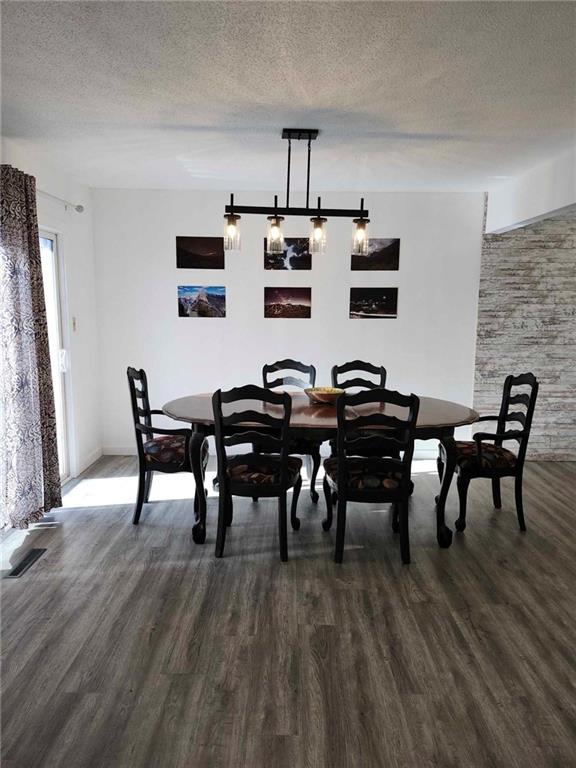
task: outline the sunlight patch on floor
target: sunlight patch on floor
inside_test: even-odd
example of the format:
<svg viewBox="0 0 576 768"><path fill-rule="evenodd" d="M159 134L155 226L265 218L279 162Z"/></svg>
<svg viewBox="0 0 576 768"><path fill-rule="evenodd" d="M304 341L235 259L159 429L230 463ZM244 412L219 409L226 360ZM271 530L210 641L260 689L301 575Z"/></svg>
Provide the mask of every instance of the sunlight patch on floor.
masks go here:
<svg viewBox="0 0 576 768"><path fill-rule="evenodd" d="M68 508L95 507L115 505L134 504L137 492L138 480L136 475L117 477L82 478L63 495L63 507ZM157 472L153 480L150 501L193 499L194 481L191 473L162 474ZM436 474L436 460L414 460L411 474ZM218 492L213 489L213 482L216 472L209 469L206 474L206 485L209 497L216 497ZM322 469L315 484L319 493L322 488ZM304 488L309 487L304 466L303 471Z"/></svg>

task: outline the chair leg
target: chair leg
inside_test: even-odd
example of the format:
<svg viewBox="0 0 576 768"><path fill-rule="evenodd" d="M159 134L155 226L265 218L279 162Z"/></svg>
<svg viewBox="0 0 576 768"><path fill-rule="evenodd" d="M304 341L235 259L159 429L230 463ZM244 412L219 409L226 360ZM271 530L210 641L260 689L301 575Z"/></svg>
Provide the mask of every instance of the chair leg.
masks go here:
<svg viewBox="0 0 576 768"><path fill-rule="evenodd" d="M153 474L152 470L146 473L145 483L144 498L144 503L149 503L149 497L152 484Z"/></svg>
<svg viewBox="0 0 576 768"><path fill-rule="evenodd" d="M463 532L466 527L466 519L467 497L469 483L468 479L458 476L457 481L457 487L459 498L459 516L455 523L456 530L459 532Z"/></svg>
<svg viewBox="0 0 576 768"><path fill-rule="evenodd" d="M501 493L500 478L492 478L492 484L493 504L496 509L501 509Z"/></svg>
<svg viewBox="0 0 576 768"><path fill-rule="evenodd" d="M232 495L228 494L226 498L226 526L229 527L232 525L233 519L233 500Z"/></svg>
<svg viewBox="0 0 576 768"><path fill-rule="evenodd" d="M326 477L324 477L323 485L323 489L326 503L326 518L322 522L322 527L324 531L328 531L331 528L333 519L333 504L332 491Z"/></svg>
<svg viewBox="0 0 576 768"><path fill-rule="evenodd" d="M312 461L313 463L311 476L310 481L310 495L313 503L317 503L319 499L319 496L315 489L316 478L321 463L321 459L320 450L318 449L315 453L311 454Z"/></svg>
<svg viewBox="0 0 576 768"><path fill-rule="evenodd" d="M300 521L297 515L297 505L300 492L302 484L302 479L300 474L293 488L293 492L292 496L290 517L292 529L296 531L300 529Z"/></svg>
<svg viewBox="0 0 576 768"><path fill-rule="evenodd" d="M280 553L281 561L285 562L288 560L287 539L287 504L286 491L279 496L278 503L278 514L279 536Z"/></svg>
<svg viewBox="0 0 576 768"><path fill-rule="evenodd" d="M254 444L252 444L252 452L255 454L260 454L260 450L258 446ZM254 502L258 502L259 498L258 496L252 496L252 501Z"/></svg>
<svg viewBox="0 0 576 768"><path fill-rule="evenodd" d="M133 515L133 524L138 525L145 497L146 479L146 470L142 464L139 468L139 481L138 486L137 499Z"/></svg>
<svg viewBox="0 0 576 768"><path fill-rule="evenodd" d="M522 486L522 474L518 474L515 478L515 497L517 514L520 531L526 532L526 527L523 509Z"/></svg>
<svg viewBox="0 0 576 768"><path fill-rule="evenodd" d="M444 470L444 464L441 458L439 456L437 459L437 470L439 478L440 484L442 481Z"/></svg>
<svg viewBox="0 0 576 768"><path fill-rule="evenodd" d="M219 494L218 516L217 533L215 551L215 556L219 558L223 557L226 534L227 508L227 494L224 488L221 487Z"/></svg>
<svg viewBox="0 0 576 768"><path fill-rule="evenodd" d="M397 506L399 518L399 523L400 543L401 557L403 564L410 564L409 526L408 513L408 499L398 502Z"/></svg>
<svg viewBox="0 0 576 768"><path fill-rule="evenodd" d="M345 538L346 516L346 507L347 505L346 500L340 492L337 505L337 527L336 532L335 559L335 563L342 563L343 559L344 544Z"/></svg>
<svg viewBox="0 0 576 768"><path fill-rule="evenodd" d="M399 502L394 502L392 506L392 529L394 533L398 533L400 529L399 518Z"/></svg>

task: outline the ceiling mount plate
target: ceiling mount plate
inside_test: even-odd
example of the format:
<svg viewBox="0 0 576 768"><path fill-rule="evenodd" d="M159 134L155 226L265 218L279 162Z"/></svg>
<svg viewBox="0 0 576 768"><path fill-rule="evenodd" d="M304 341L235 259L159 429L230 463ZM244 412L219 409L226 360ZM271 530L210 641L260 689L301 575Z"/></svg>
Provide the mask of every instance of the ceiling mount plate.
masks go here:
<svg viewBox="0 0 576 768"><path fill-rule="evenodd" d="M282 132L282 139L307 140L314 140L318 137L319 131L318 129L289 128L288 128L284 128Z"/></svg>

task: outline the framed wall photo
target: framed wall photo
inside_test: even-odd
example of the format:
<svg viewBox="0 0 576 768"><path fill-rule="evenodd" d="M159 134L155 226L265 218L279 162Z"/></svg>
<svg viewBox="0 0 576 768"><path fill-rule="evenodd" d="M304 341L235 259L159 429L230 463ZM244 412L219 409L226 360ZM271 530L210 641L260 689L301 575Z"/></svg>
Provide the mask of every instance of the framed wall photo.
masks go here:
<svg viewBox="0 0 576 768"><path fill-rule="evenodd" d="M264 314L265 318L311 318L311 287L265 287L264 292Z"/></svg>
<svg viewBox="0 0 576 768"><path fill-rule="evenodd" d="M350 319L393 319L397 318L398 299L398 287L390 288L350 288Z"/></svg>
<svg viewBox="0 0 576 768"><path fill-rule="evenodd" d="M223 237L200 237L176 236L176 252L177 268L192 269L224 269L225 265Z"/></svg>
<svg viewBox="0 0 576 768"><path fill-rule="evenodd" d="M309 251L309 238L287 238L284 239L284 248L282 253L268 253L267 244L267 238L264 238L264 268L267 270L311 270L311 255Z"/></svg>
<svg viewBox="0 0 576 768"><path fill-rule="evenodd" d="M364 255L351 254L351 270L356 271L376 270L383 271L397 271L399 268L400 246L400 238L369 238L368 243L368 253Z"/></svg>
<svg viewBox="0 0 576 768"><path fill-rule="evenodd" d="M224 286L178 286L178 316L189 318L203 317L208 318L221 318L226 317L226 290Z"/></svg>

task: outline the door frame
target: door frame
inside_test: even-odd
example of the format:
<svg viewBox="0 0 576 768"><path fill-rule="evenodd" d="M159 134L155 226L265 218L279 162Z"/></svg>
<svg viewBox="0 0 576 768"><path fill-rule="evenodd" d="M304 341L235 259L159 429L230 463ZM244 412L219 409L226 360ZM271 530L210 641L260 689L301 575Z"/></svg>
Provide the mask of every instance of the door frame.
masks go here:
<svg viewBox="0 0 576 768"><path fill-rule="evenodd" d="M61 231L55 227L39 225L39 237L53 240L55 244L55 252L54 265L56 273L59 330L62 348L66 350L68 360L67 369L62 375L64 406L63 410L64 422L63 429L66 441L66 454L65 458L66 470L65 476L61 480L63 485L77 475L77 443L74 428L73 389L72 385L71 340L69 306L63 242L65 238Z"/></svg>

